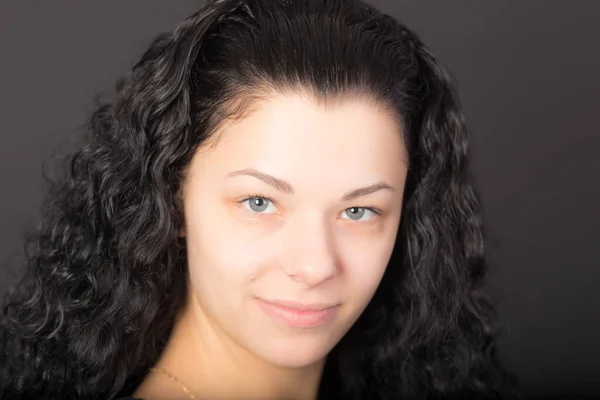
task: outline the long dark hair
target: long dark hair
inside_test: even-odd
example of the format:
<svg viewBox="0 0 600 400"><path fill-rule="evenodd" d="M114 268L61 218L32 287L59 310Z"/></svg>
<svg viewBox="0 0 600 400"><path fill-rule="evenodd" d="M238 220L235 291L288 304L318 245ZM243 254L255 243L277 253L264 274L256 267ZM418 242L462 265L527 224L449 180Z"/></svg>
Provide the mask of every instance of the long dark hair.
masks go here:
<svg viewBox="0 0 600 400"><path fill-rule="evenodd" d="M114 95L98 105L81 137L83 143L66 156L62 177L51 181L39 227L28 242L26 277L4 298L0 332L0 394L6 399L109 399L132 392L159 357L186 295L186 245L177 235L184 218L179 194L188 164L197 148L216 142L215 129L227 118L241 118L255 99L274 91L307 91L321 102L351 93L363 94L396 110L404 131L410 166L405 192L402 218L393 254L380 287L363 315L328 357L321 390L321 397L351 399L466 398L516 398L519 393L515 378L502 367L496 356L496 341L499 331L494 305L483 289L486 268L481 205L469 174L468 132L458 99L455 79L415 34L403 24L359 0L220 0L210 3L171 31L156 38L127 76L118 81Z"/></svg>

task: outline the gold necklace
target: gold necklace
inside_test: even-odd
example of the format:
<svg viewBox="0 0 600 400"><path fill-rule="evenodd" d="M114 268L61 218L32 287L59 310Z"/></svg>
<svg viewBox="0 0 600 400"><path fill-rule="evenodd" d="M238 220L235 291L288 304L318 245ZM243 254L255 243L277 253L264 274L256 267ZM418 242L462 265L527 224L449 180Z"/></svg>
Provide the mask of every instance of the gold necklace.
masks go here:
<svg viewBox="0 0 600 400"><path fill-rule="evenodd" d="M174 376L167 372L157 367L152 367L149 371L165 375L166 376L175 382L186 394L191 399L196 400L198 399L193 393L184 383Z"/></svg>

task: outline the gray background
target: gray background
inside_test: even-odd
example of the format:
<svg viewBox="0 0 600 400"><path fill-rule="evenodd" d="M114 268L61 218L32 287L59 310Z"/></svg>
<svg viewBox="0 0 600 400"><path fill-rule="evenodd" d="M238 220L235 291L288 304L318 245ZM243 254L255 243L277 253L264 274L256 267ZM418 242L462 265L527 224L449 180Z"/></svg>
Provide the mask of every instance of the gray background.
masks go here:
<svg viewBox="0 0 600 400"><path fill-rule="evenodd" d="M600 399L600 324L598 319L600 260L597 249L600 220L600 143L598 122L600 85L600 1L569 0L459 1L373 0L378 7L404 21L417 32L459 79L462 102L473 133L476 171L495 245L490 247L491 289L501 300L499 313L507 328L500 344L502 359L515 371L530 394L596 394ZM110 88L132 65L157 32L168 30L203 3L197 0L153 0L53 1L1 0L0 9L0 294L21 274L13 269L22 254L21 237L26 228L34 224L41 201L41 165L58 145L75 134L93 108L93 95Z"/></svg>

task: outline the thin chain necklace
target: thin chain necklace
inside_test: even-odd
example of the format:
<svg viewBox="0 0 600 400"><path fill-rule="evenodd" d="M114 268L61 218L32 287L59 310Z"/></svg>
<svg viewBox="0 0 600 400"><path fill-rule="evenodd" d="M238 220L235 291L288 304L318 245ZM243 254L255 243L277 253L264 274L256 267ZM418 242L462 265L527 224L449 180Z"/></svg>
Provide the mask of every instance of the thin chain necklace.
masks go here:
<svg viewBox="0 0 600 400"><path fill-rule="evenodd" d="M157 367L153 367L148 371L152 372L162 374L166 376L175 382L186 394L190 399L196 400L198 399L188 387L180 380L174 376L164 370L161 369Z"/></svg>

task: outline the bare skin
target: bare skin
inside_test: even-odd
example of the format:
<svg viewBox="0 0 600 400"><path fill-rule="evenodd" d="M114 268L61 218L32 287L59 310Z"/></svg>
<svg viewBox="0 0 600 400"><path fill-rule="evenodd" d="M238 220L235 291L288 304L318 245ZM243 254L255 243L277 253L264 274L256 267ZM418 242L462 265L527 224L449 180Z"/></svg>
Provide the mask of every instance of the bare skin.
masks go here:
<svg viewBox="0 0 600 400"><path fill-rule="evenodd" d="M183 190L186 223L182 233L188 242L189 295L167 346L156 365L175 376L199 399L278 399L309 400L316 399L324 364L328 353L346 333L367 306L380 282L392 252L400 219L403 190L407 173L406 152L396 120L382 108L365 99L349 98L326 108L305 95L275 94L260 103L253 113L223 128L217 146L194 155ZM163 375L151 373L133 395L147 400L189 399L182 387ZM328 309L323 312L306 312L302 321L288 319L290 313L271 313L270 302L289 301ZM359 193L354 189L372 187Z"/></svg>

